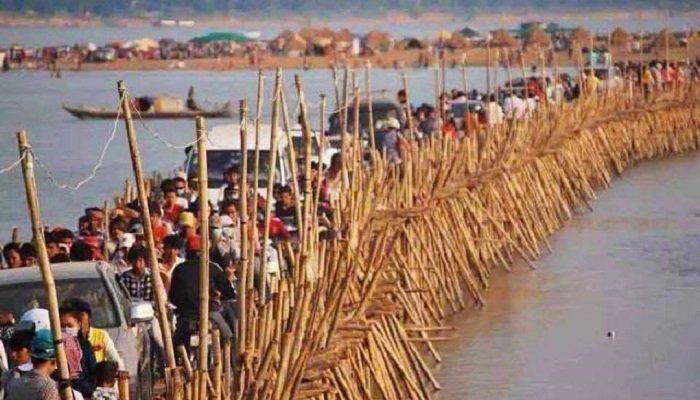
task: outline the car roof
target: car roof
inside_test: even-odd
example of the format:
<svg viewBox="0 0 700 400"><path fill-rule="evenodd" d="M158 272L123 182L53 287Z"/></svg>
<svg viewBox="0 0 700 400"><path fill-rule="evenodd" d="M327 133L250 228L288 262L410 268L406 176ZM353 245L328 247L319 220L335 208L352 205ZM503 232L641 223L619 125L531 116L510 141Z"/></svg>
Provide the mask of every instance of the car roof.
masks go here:
<svg viewBox="0 0 700 400"><path fill-rule="evenodd" d="M109 264L102 262L89 261L87 262L77 262L54 264L51 266L55 281L74 279L89 279L100 278L102 273L112 268ZM0 270L0 286L6 286L23 283L32 282L38 282L42 280L41 272L39 267L27 267L23 268Z"/></svg>
<svg viewBox="0 0 700 400"><path fill-rule="evenodd" d="M240 124L226 124L211 128L208 134L207 150L241 150L241 145ZM265 151L270 149L271 125L267 124L260 124L259 149ZM255 124L248 124L247 143L248 150L255 150ZM283 125L279 124L277 133L278 146L285 146L286 144Z"/></svg>

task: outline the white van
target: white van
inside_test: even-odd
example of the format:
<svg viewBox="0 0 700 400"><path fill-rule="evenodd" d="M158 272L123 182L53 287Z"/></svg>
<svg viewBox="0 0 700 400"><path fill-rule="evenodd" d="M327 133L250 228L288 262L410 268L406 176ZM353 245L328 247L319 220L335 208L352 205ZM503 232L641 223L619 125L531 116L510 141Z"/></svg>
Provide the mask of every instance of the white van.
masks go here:
<svg viewBox="0 0 700 400"><path fill-rule="evenodd" d="M223 175L230 166L241 164L241 147L240 124L227 124L211 128L208 134L207 149L208 173L208 192L211 203L218 209L217 201L221 188L225 183ZM270 135L272 127L268 124L261 124L259 143L260 164L259 173L259 194L266 197L267 193L267 183L270 165L269 160L271 146ZM289 153L285 131L280 126L277 133L277 151L275 171L275 182L283 185L292 179L288 161ZM254 176L253 171L255 151L255 127L250 125L247 138L249 182L253 182ZM187 152L184 168L188 180L197 177L198 171L196 145ZM292 141L298 157L303 146L303 136L300 129L292 129ZM319 143L318 133L313 132L313 148L314 159L318 159ZM323 161L328 164L331 154L324 155Z"/></svg>
<svg viewBox="0 0 700 400"><path fill-rule="evenodd" d="M241 143L240 126L236 124L228 124L211 128L208 134L207 149L208 177L208 192L211 203L218 208L217 200L219 196L220 188L225 184L224 173L230 166L241 164ZM259 194L265 196L267 191L267 183L270 165L269 159L271 147L270 135L271 129L270 125L262 124L259 141ZM283 131L278 131L277 138L277 156L275 178L275 183L285 184L290 178L285 158L287 142ZM198 176L198 167L197 146L193 147L187 154L184 167L188 181ZM247 144L248 154L248 170L253 171L255 151L255 128L251 125L248 130ZM249 183L255 178L252 171L249 175Z"/></svg>

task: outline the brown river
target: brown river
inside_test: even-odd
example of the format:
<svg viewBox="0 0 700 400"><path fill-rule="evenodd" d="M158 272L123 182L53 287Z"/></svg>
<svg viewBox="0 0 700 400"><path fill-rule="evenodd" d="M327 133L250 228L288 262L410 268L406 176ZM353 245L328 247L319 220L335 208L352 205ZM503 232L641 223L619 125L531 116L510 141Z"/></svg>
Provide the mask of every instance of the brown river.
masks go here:
<svg viewBox="0 0 700 400"><path fill-rule="evenodd" d="M483 310L462 312L449 323L458 329L454 334L458 338L439 347L443 360L435 372L443 388L438 399L572 399L612 400L617 399L700 399L700 178L700 155L695 154L659 161L647 162L617 178L610 189L599 193L592 212L578 216L551 239L553 254L544 253L537 263L537 272L521 267L495 278L487 294L487 305Z"/></svg>

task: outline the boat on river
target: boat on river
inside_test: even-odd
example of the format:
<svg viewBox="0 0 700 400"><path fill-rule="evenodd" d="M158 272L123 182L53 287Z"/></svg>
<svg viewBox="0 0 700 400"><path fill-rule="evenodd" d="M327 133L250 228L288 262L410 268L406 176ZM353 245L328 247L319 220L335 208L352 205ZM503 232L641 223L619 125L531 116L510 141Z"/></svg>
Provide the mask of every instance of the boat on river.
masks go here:
<svg viewBox="0 0 700 400"><path fill-rule="evenodd" d="M150 119L190 119L196 116L201 116L207 118L233 118L233 111L228 102L217 108L206 110L208 109L188 110L190 109L176 110L152 110L133 112L135 118ZM117 109L102 107L78 106L66 104L62 107L72 115L80 119L114 119L117 115Z"/></svg>
<svg viewBox="0 0 700 400"><path fill-rule="evenodd" d="M146 96L130 98L132 114L135 118L150 119L190 119L196 116L201 116L207 118L233 118L233 110L229 101L223 104L209 104L202 106L194 100L194 89L190 87L188 98L184 100L176 97L164 95L152 97ZM118 113L116 108L64 104L63 108L72 115L80 119L115 119Z"/></svg>

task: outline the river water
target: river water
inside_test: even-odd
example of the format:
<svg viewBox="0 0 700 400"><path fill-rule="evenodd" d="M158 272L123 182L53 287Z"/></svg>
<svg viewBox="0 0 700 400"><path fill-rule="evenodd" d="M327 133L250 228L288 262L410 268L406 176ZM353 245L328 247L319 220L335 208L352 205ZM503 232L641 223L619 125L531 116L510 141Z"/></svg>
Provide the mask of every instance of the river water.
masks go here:
<svg viewBox="0 0 700 400"><path fill-rule="evenodd" d="M697 399L700 393L700 345L700 262L700 181L696 178L700 167L700 154L646 163L615 180L610 190L600 193L593 212L576 218L551 239L554 254L544 256L537 262L538 270L531 273L523 267L495 279L487 295L487 306L482 310L465 312L453 321L458 339L441 347L444 359L436 375L443 386L439 399L557 399L626 399ZM616 332L613 340L606 335L609 331Z"/></svg>

